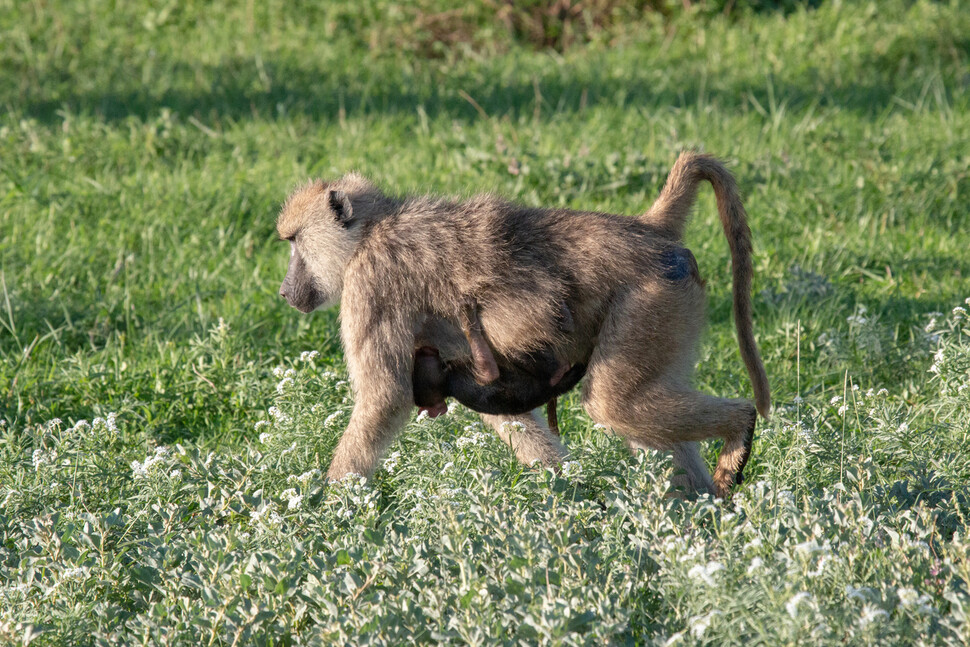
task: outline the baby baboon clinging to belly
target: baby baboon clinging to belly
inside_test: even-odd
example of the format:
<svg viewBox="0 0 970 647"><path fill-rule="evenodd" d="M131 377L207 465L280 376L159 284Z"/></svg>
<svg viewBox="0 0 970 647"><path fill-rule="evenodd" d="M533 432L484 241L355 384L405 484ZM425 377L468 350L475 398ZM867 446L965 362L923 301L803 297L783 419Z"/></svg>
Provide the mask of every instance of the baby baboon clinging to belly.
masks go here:
<svg viewBox="0 0 970 647"><path fill-rule="evenodd" d="M341 333L355 398L350 422L337 447L327 476L336 480L349 473L371 474L387 445L408 418L413 401L413 372L416 348L435 348L447 366L471 365L474 352L461 330L462 305L474 297L496 367L539 351L551 352L560 365L586 367L582 404L591 418L624 438L630 447L671 450L687 487L727 496L749 456L757 411L766 417L770 407L769 386L753 335L750 294L752 271L750 228L733 177L720 162L708 156L684 152L676 162L654 206L637 218L593 212L525 207L488 195L458 202L434 197L392 197L356 173L332 182L313 182L293 192L276 221L279 236L291 243L290 266L279 293L303 312L341 302ZM754 388L754 402L713 397L695 390L690 383L705 317L705 290L692 257L681 242L688 215L702 181L712 184L732 263L734 317L741 355ZM566 455L563 445L542 422L528 414L482 415L524 462L559 463ZM713 479L700 457L696 442L713 437L724 440ZM573 317L573 330L565 333L558 324L563 302Z"/></svg>
<svg viewBox="0 0 970 647"><path fill-rule="evenodd" d="M459 319L462 330L471 349L471 364L461 362L443 363L436 348L423 347L416 350L413 371L413 392L415 404L433 417L446 412L445 397L452 397L474 411L490 414L524 414L544 404L547 406L547 420L551 430L558 435L559 431L556 413L556 398L574 387L585 373L585 365L579 364L571 367L559 361L549 348L531 352L521 359L503 359L501 367L497 364L485 338L478 313L478 304L470 298L463 307ZM567 333L572 331L572 317L566 305L562 303L560 329Z"/></svg>

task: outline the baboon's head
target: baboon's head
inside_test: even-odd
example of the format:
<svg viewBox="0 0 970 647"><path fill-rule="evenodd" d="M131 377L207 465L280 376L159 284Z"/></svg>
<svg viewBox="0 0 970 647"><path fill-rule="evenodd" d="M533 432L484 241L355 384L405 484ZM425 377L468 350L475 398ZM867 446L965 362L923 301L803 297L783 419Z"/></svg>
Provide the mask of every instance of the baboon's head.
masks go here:
<svg viewBox="0 0 970 647"><path fill-rule="evenodd" d="M299 188L292 193L283 206L277 221L277 231L280 238L289 242L291 251L288 270L280 288L280 294L292 306L305 313L336 304L340 299L345 268L360 241L364 214L356 213L352 200L365 194L371 187L361 176L351 175L336 182L313 181Z"/></svg>

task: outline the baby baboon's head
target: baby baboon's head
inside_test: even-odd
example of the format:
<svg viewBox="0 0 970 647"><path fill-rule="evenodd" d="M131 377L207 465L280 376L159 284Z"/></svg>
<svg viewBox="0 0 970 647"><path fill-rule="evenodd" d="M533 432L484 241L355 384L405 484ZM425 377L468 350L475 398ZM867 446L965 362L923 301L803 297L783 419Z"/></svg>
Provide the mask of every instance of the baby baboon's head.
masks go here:
<svg viewBox="0 0 970 647"><path fill-rule="evenodd" d="M358 175L350 175L334 183L312 181L294 191L283 205L277 221L277 231L280 239L290 242L291 253L288 270L280 289L280 295L292 306L305 313L321 308L326 308L339 302L343 286L344 271L361 238L363 214L355 213L352 199L373 188Z"/></svg>

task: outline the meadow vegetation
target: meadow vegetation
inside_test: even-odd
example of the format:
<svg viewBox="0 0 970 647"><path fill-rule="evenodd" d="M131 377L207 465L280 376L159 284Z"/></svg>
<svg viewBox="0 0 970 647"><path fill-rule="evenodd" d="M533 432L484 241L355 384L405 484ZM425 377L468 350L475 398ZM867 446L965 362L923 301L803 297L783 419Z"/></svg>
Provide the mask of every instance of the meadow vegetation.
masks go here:
<svg viewBox="0 0 970 647"><path fill-rule="evenodd" d="M588 2L589 11L557 21L525 2L516 13L497 0L468 8L458 2L147 2L0 0L0 643L41 645L561 644L913 644L958 645L970 643L970 320L970 234L970 13L964 2L609 2ZM302 316L276 295L289 253L273 232L278 204L298 181L359 169L390 191L467 195L488 189L527 203L638 214L650 205L678 151L692 146L727 160L745 195L755 240L754 322L776 401L772 419L760 425L745 483L730 502L665 498L671 466L663 455L632 455L584 414L577 391L560 401L560 421L572 457L561 473L523 466L467 409L409 423L374 477L326 485L322 476L352 407L335 310ZM725 396L751 394L731 325L728 255L709 190L703 193L687 238L710 287L709 325L696 378L702 389Z"/></svg>

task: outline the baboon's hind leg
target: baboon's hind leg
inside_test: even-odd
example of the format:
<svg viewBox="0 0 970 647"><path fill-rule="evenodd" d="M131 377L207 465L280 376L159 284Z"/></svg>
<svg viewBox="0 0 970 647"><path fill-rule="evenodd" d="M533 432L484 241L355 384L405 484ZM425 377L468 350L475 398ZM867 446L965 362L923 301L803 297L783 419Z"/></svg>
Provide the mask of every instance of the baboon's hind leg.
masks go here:
<svg viewBox="0 0 970 647"><path fill-rule="evenodd" d="M567 457L567 451L558 438L550 431L536 410L529 413L515 416L494 415L482 414L482 418L514 451L519 461L526 465L531 465L535 460L548 467L556 467Z"/></svg>
<svg viewBox="0 0 970 647"><path fill-rule="evenodd" d="M700 454L698 443L694 442L685 442L674 445L671 452L671 457L676 469L675 473L671 479L672 491L669 495L679 497L689 493L702 493L715 494L714 485L709 472ZM627 438L627 445L633 451L647 451L653 448Z"/></svg>
<svg viewBox="0 0 970 647"><path fill-rule="evenodd" d="M713 478L713 489L716 496L727 498L736 475L744 467L750 447L756 411L750 401L718 398L695 391L668 386L659 378L656 383L645 385L638 392L629 394L625 406L617 406L609 395L601 396L606 401L600 403L593 372L587 399L587 410L594 419L616 431L633 446L641 446L661 450L673 450L675 463L686 472L686 485L699 491L709 491L710 481L696 446L697 441L718 437L725 440Z"/></svg>

